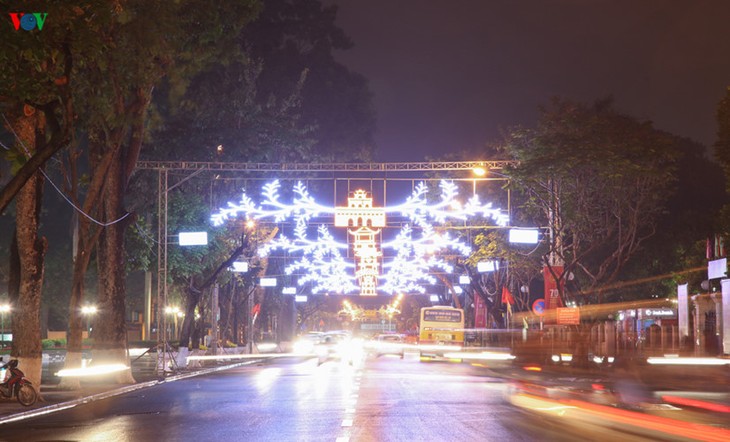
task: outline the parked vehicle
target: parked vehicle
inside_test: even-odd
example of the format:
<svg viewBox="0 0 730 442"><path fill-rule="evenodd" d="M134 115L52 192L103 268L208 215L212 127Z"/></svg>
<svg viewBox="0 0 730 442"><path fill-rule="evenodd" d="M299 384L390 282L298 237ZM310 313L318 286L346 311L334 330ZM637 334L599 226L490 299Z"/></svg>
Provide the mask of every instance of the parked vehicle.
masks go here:
<svg viewBox="0 0 730 442"><path fill-rule="evenodd" d="M0 369L7 370L4 382L0 383L0 392L4 397L9 398L15 397L22 406L31 406L37 401L38 395L35 389L29 380L25 378L24 374L18 367L18 359L11 359L8 363L3 365ZM0 363L4 359L0 356Z"/></svg>

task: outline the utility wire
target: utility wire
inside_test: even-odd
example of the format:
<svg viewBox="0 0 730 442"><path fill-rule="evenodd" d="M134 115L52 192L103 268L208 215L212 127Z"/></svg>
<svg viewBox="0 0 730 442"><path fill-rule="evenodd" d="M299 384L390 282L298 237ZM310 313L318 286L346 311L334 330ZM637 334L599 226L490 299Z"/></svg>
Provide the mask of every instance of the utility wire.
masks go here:
<svg viewBox="0 0 730 442"><path fill-rule="evenodd" d="M103 227L107 227L115 224L121 221L130 215L129 211L121 217L113 221L105 223L97 220L77 206L54 182L41 167L39 169L43 175L64 200L68 202L75 210L91 221ZM12 125L3 112L3 119L24 151L27 158L32 156L22 140L15 131ZM4 144L3 148L10 150Z"/></svg>

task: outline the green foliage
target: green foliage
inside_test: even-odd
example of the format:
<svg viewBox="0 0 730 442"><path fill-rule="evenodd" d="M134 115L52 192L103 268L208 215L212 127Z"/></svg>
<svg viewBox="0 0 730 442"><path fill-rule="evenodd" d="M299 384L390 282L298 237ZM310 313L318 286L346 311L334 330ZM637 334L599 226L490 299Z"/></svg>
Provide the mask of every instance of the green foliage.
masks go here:
<svg viewBox="0 0 730 442"><path fill-rule="evenodd" d="M41 343L42 347L43 350L58 348L65 348L66 346L66 339L43 339Z"/></svg>
<svg viewBox="0 0 730 442"><path fill-rule="evenodd" d="M349 42L334 22L336 8L323 8L320 2L315 0L298 1L274 0L265 3L260 16L237 35L237 44L229 47L228 55L211 63L184 82L172 76L155 97L154 157L160 159L179 158L182 150L186 159L205 161L291 162L307 160L340 161L367 158L373 153L374 113L371 107L371 97L364 79L350 72L334 61L332 50L349 47Z"/></svg>
<svg viewBox="0 0 730 442"><path fill-rule="evenodd" d="M352 47L352 42L336 24L337 5L324 6L320 0L266 0L260 17L244 30L245 41L250 45L252 58L263 62L262 71L257 82L258 101L262 102L272 96L281 96L281 90L291 90L298 81L302 72L308 72L301 94L301 124L314 129L311 136L315 143L313 149L320 161L368 161L373 153L375 125L375 115L372 105L372 97L365 78L349 70L334 60L334 50L346 50Z"/></svg>
<svg viewBox="0 0 730 442"><path fill-rule="evenodd" d="M150 271L156 264L156 256L155 240L157 233L149 228L146 217L143 216L138 218L134 224L130 224L125 239L125 250L128 250L126 264L128 272L137 270Z"/></svg>
<svg viewBox="0 0 730 442"><path fill-rule="evenodd" d="M723 169L727 177L730 177L730 87L728 87L725 96L718 105L717 110L718 138L715 144L715 156ZM727 185L730 186L730 180L727 180ZM728 192L730 192L730 188L727 188Z"/></svg>
<svg viewBox="0 0 730 442"><path fill-rule="evenodd" d="M662 298L676 296L677 284L689 283L690 290L699 289L701 283L706 277L706 239L714 233L728 232L722 225L729 218L721 212L722 205L727 203L728 197L724 190L725 182L721 167L705 155L706 147L689 140L675 137L681 153L677 185L667 204L667 214L659 219L656 235L650 238L627 266L621 278L624 282L619 289L614 291L618 299L627 299L653 297Z"/></svg>
<svg viewBox="0 0 730 442"><path fill-rule="evenodd" d="M677 139L652 127L650 123L640 121L616 111L609 100L600 101L590 106L557 99L542 110L536 129L518 128L511 131L501 149L512 158L519 161L519 166L510 171L515 189L525 197L519 209L538 219L541 226L550 226L553 233L550 251L566 265L566 274L571 273L577 277L572 291L592 294L594 289L617 279L622 269L644 242L655 234L658 220L666 211L669 198L676 189L679 152Z"/></svg>

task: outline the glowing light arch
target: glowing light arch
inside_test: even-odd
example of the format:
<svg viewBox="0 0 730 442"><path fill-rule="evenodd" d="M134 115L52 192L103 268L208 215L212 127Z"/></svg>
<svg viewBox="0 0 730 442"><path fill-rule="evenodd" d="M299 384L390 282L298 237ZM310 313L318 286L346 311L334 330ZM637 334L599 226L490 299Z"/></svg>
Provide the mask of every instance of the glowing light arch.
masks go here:
<svg viewBox="0 0 730 442"><path fill-rule="evenodd" d="M424 182L419 182L404 203L389 207L373 207L371 198L365 190L359 189L351 193L346 207L330 207L318 204L301 181L292 187L293 197L290 203L281 202L279 192L282 184L277 180L262 186L262 202L258 205L244 192L239 203L229 203L210 217L214 225L220 226L229 219L244 216L257 220L277 222L294 221L293 238L282 233L260 248L259 255L265 256L278 249L301 257L284 268L287 274L299 273L298 285L311 284L312 294L325 292L347 294L359 291L362 296L375 296L378 290L387 294L425 292L424 284L434 284L436 279L429 273L436 270L452 273L452 266L437 255L443 250L450 249L463 256L468 256L472 247L445 232L437 233L433 226L455 220L463 221L480 216L493 219L498 226L508 226L509 216L490 203L482 204L475 193L464 205L457 200L458 188L453 182L445 180L439 181L440 199L434 203L428 203L426 197L429 189ZM355 264L345 259L349 244L337 241L324 223L318 226L316 238L309 238L308 231L310 221L316 217L332 217L334 226L347 228L354 241ZM377 244L376 235L384 228L389 215L399 215L409 220L394 239ZM383 250L393 250L392 259L382 263Z"/></svg>

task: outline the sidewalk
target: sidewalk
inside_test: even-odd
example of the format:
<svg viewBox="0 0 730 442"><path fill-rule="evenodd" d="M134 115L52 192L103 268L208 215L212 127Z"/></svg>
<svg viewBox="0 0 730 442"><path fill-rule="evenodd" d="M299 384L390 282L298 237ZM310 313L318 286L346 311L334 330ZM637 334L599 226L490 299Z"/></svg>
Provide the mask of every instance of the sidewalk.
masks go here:
<svg viewBox="0 0 730 442"><path fill-rule="evenodd" d="M242 366L250 364L257 361L242 362L192 370L184 371L159 379L153 373L145 376L136 376L137 384L123 384L104 382L83 382L80 390L69 391L59 390L57 384L41 384L41 396L34 406L26 407L18 403L16 399L0 398L0 424L26 419L74 407L81 404L96 401L165 383Z"/></svg>

